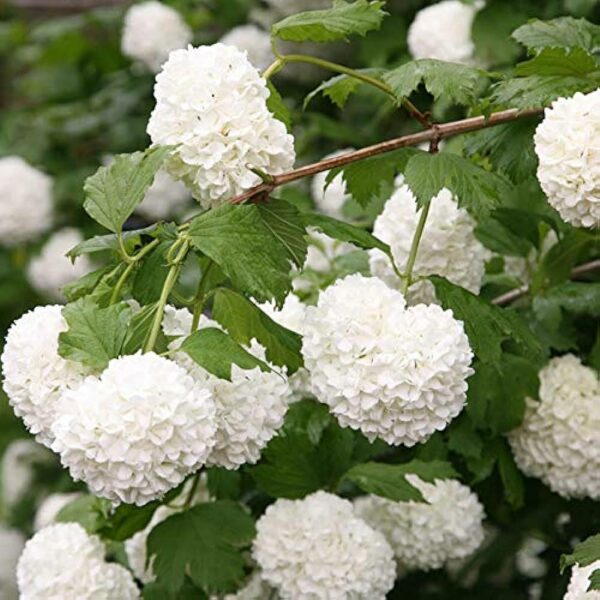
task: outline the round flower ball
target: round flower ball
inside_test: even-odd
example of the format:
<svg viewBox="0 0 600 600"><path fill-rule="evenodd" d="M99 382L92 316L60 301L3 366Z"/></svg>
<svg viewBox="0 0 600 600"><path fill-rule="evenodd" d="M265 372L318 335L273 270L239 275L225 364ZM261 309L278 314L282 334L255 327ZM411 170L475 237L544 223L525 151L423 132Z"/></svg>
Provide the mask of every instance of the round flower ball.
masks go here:
<svg viewBox="0 0 600 600"><path fill-rule="evenodd" d="M165 167L172 176L183 181L203 207L208 208L225 202L240 193L260 183L261 179L252 169L257 169L272 175L287 171L294 165L295 155L292 136L287 132L284 124L273 116L265 104L270 94L265 81L249 61L245 53L231 46L218 43L212 46L190 47L172 52L157 77L154 89L156 104L149 121L147 130L154 145L172 145L176 147L167 160Z"/></svg>
<svg viewBox="0 0 600 600"><path fill-rule="evenodd" d="M77 388L63 393L57 418L52 427L55 440L51 448L59 454L63 465L69 469L73 479L85 481L93 493L117 503L124 502L141 506L164 495L205 463L215 443L216 420L214 400L210 390L196 382L182 367L170 360L150 352L113 359L99 377L90 376Z"/></svg>
<svg viewBox="0 0 600 600"><path fill-rule="evenodd" d="M426 570L441 568L450 561L467 558L482 544L484 537L483 521L485 516L483 508L476 495L466 486L455 480L436 480L432 483L425 482L417 476L411 474L406 477L409 482L421 492L425 502L396 502L374 495L364 496L354 501L355 513L375 529L383 533L393 550L399 565L407 569Z"/></svg>
<svg viewBox="0 0 600 600"><path fill-rule="evenodd" d="M444 188L431 201L430 209L422 236L413 270L414 276L440 275L478 295L485 270L485 262L492 254L474 237L475 222L466 210L458 207L457 202L450 191ZM421 215L414 195L400 176L396 183L396 189L375 222L373 231L374 235L389 245L399 271L406 270L414 234ZM400 288L401 281L394 271L389 257L378 249L369 250L370 273L380 278L392 287ZM420 281L410 287L407 300L412 304L420 302L428 304L436 301L435 290L430 281Z"/></svg>
<svg viewBox="0 0 600 600"><path fill-rule="evenodd" d="M105 549L98 536L91 536L77 523L60 523L43 529L34 535L26 544L17 566L17 577L21 600L59 599L64 600L138 600L141 596L130 573L122 566L105 562L104 557Z"/></svg>
<svg viewBox="0 0 600 600"><path fill-rule="evenodd" d="M49 446L52 441L51 427L55 418L56 406L61 394L66 390L78 386L86 374L86 369L78 363L62 358L58 353L58 338L60 333L69 329L61 313L62 307L58 305L37 306L14 322L9 329L1 358L4 381L4 390L16 415L22 418L26 426L39 442Z"/></svg>
<svg viewBox="0 0 600 600"><path fill-rule="evenodd" d="M534 136L535 150L539 161L537 176L541 187L546 195L551 206L558 211L562 219L576 227L600 228L600 170L598 166L598 150L595 141L600 130L600 120L597 116L600 109L600 89L587 94L577 93L569 98L560 98L554 102L550 108L546 108L543 121L538 125Z"/></svg>
<svg viewBox="0 0 600 600"><path fill-rule="evenodd" d="M177 49L186 47L192 40L193 35L191 30L177 11L171 7L158 1L151 0L131 6L125 16L121 42L121 48L124 55L143 64L152 72L158 72L161 66L169 56L170 52Z"/></svg>
<svg viewBox="0 0 600 600"><path fill-rule="evenodd" d="M472 25L477 12L483 6L478 2L470 4L465 3L460 0L444 0L430 6L425 7L417 13L408 30L407 40L410 53L414 59L435 59L450 62L469 64L474 63L473 56L475 48L471 33Z"/></svg>
<svg viewBox="0 0 600 600"><path fill-rule="evenodd" d="M17 600L18 596L16 573L17 564L25 544L25 538L19 530L0 525L0 546L1 550L0 565L0 598L3 600Z"/></svg>
<svg viewBox="0 0 600 600"><path fill-rule="evenodd" d="M529 398L526 401L526 412L521 426L509 434L509 439L517 465L527 475L539 478L555 492L566 498L585 498L600 499L600 380L593 369L583 365L577 357L570 354L552 359L540 372L539 402Z"/></svg>
<svg viewBox="0 0 600 600"><path fill-rule="evenodd" d="M351 502L320 490L301 500L278 499L257 522L257 535L254 541L252 554L262 571L262 576L267 583L275 587L283 600L340 600L351 598L358 600L383 600L394 585L395 567L392 550L383 535L371 528L361 519L355 516Z"/></svg>
<svg viewBox="0 0 600 600"><path fill-rule="evenodd" d="M16 156L0 157L0 244L7 246L15 246L35 239L51 227L53 216L52 181L49 176L28 164L25 160Z"/></svg>
<svg viewBox="0 0 600 600"><path fill-rule="evenodd" d="M407 308L403 294L388 287L380 280L359 275L350 275L321 292L317 306L308 307L302 347L305 364L310 373L314 396L329 407L342 426L360 430L369 439L381 438L390 444L411 446L425 440L436 431L443 430L465 405L467 386L466 380L473 372L470 365L473 356L462 322L455 319L451 311L435 305L419 305Z"/></svg>
<svg viewBox="0 0 600 600"><path fill-rule="evenodd" d="M311 185L312 196L316 206L320 212L337 219L344 220L343 209L344 205L351 197L346 188L346 184L341 173L335 176L327 186L327 179L329 171L317 173L313 178ZM342 150L332 153L324 157L324 159L333 158L353 150L353 148L347 148Z"/></svg>
<svg viewBox="0 0 600 600"><path fill-rule="evenodd" d="M69 250L84 240L79 230L71 227L66 227L54 233L43 247L40 254L32 259L27 270L28 279L34 289L43 294L60 301L65 300L61 290L63 286L83 276L92 270L93 266L88 256L84 255L79 257L73 263L66 255Z"/></svg>
<svg viewBox="0 0 600 600"><path fill-rule="evenodd" d="M587 566L581 568L578 564L573 566L571 576L567 590L563 600L600 600L600 591L595 590L587 592L591 582L590 579L592 574L595 570L600 569L600 559Z"/></svg>
<svg viewBox="0 0 600 600"><path fill-rule="evenodd" d="M148 189L141 203L136 207L135 212L150 221L159 221L178 216L185 211L188 206L190 199L190 193L186 187L182 182L174 180L165 170L161 169L156 174L153 183Z"/></svg>
<svg viewBox="0 0 600 600"><path fill-rule="evenodd" d="M36 511L34 519L34 531L38 531L55 523L58 515L64 507L83 495L79 492L73 492L71 493L55 493L46 497L39 506Z"/></svg>
<svg viewBox="0 0 600 600"><path fill-rule="evenodd" d="M251 24L245 24L233 28L220 39L220 43L234 47L241 51L246 52L248 59L253 66L260 71L264 71L274 60L274 56L271 47L271 39L269 34L255 25Z"/></svg>

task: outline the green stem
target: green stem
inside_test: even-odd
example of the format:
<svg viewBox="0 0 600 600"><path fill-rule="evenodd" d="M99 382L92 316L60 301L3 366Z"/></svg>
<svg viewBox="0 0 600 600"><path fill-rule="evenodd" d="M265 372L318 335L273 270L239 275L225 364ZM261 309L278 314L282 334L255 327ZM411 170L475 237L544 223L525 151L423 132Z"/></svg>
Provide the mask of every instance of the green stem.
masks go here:
<svg viewBox="0 0 600 600"><path fill-rule="evenodd" d="M197 293L194 302L193 316L191 328L192 333L197 330L204 306L206 298L205 293L206 284L208 275L212 269L212 268L215 263L210 261L201 276L199 281Z"/></svg>
<svg viewBox="0 0 600 600"><path fill-rule="evenodd" d="M194 476L193 480L192 485L186 499L183 509L188 510L191 506L193 499L198 487L200 480L200 472L197 472Z"/></svg>
<svg viewBox="0 0 600 600"><path fill-rule="evenodd" d="M124 270L117 282L113 290L111 295L109 304L113 305L117 301L121 294L122 288L135 266L137 264L134 262L130 262Z"/></svg>
<svg viewBox="0 0 600 600"><path fill-rule="evenodd" d="M117 232L117 240L118 244L119 252L124 261L125 262L129 263L133 262L133 257L130 256L126 250L122 236L122 232Z"/></svg>
<svg viewBox="0 0 600 600"><path fill-rule="evenodd" d="M273 63L263 72L262 77L267 80L280 70L285 64L285 60L281 57L277 57Z"/></svg>
<svg viewBox="0 0 600 600"><path fill-rule="evenodd" d="M421 210L421 214L413 238L403 280L402 292L405 296L409 288L413 281L412 276L413 271L416 260L418 250L428 215L431 202L430 200Z"/></svg>

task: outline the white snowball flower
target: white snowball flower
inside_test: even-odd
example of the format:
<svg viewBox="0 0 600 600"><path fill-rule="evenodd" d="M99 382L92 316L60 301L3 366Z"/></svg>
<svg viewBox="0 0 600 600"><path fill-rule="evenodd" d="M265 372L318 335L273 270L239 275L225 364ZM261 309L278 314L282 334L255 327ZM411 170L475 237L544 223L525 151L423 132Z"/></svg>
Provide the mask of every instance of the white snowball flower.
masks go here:
<svg viewBox="0 0 600 600"><path fill-rule="evenodd" d="M309 269L321 273L325 273L331 270L336 259L354 250L356 247L349 243L340 241L330 237L325 234L320 232L313 228L308 228L307 231L309 239L309 243L307 255L303 269Z"/></svg>
<svg viewBox="0 0 600 600"><path fill-rule="evenodd" d="M122 33L121 46L123 54L146 65L152 72L157 72L173 50L186 47L192 40L193 35L191 30L177 11L171 7L158 1L151 0L131 6L125 15L124 28Z"/></svg>
<svg viewBox="0 0 600 600"><path fill-rule="evenodd" d="M277 174L292 168L295 157L292 136L288 134L283 123L275 118L268 109L266 103L269 93L266 82L251 64L244 53L231 46L219 44L173 51L157 77L154 91L156 106L151 115L147 130L154 144L176 146L166 163L166 168L173 177L183 180L205 209L223 203L237 194L259 183L262 179L250 169L256 168L270 174Z"/></svg>
<svg viewBox="0 0 600 600"><path fill-rule="evenodd" d="M132 600L139 600L140 594L130 573L122 566L105 562L104 557L105 549L98 536L89 536L80 525L75 523L60 523L41 530L28 541L18 563L17 576L21 600Z"/></svg>
<svg viewBox="0 0 600 600"><path fill-rule="evenodd" d="M63 508L83 495L79 492L73 492L71 493L55 493L50 495L45 498L37 509L34 519L34 531L38 531L55 523L58 515Z"/></svg>
<svg viewBox="0 0 600 600"><path fill-rule="evenodd" d="M474 236L475 222L465 209L459 208L450 191L444 188L432 201L419 247L413 271L414 276L439 275L477 294L480 289L485 269L485 262L492 255ZM398 268L401 272L406 268L414 234L420 217L415 196L400 175L396 182L396 189L375 222L373 231L374 235L389 245ZM401 281L394 272L389 258L378 249L369 250L371 273L382 279L392 287L400 288ZM408 296L409 304L421 302L428 304L436 301L435 290L430 281L421 281L411 286Z"/></svg>
<svg viewBox="0 0 600 600"><path fill-rule="evenodd" d="M172 361L150 352L113 359L99 377L88 377L77 389L66 391L61 400L57 418L52 427L55 438L52 449L60 454L63 465L68 467L73 478L85 481L93 493L117 503L123 502L143 505L164 495L205 463L215 443L215 404L210 391L193 380L184 369Z"/></svg>
<svg viewBox="0 0 600 600"><path fill-rule="evenodd" d="M79 385L86 373L86 369L78 363L62 358L58 353L58 338L60 333L67 330L68 326L61 313L62 307L58 305L37 306L14 322L9 329L1 359L4 379L4 389L16 415L22 418L27 427L40 443L48 445L52 442L51 426L55 417L56 405L62 392Z"/></svg>
<svg viewBox="0 0 600 600"><path fill-rule="evenodd" d="M327 178L329 171L316 174L313 178L311 185L312 196L315 203L320 212L337 219L344 220L344 216L342 210L344 205L351 197L346 188L346 185L341 172L327 185ZM332 153L324 157L324 159L333 158L353 150L353 148L347 148L342 150Z"/></svg>
<svg viewBox="0 0 600 600"><path fill-rule="evenodd" d="M569 98L560 98L554 102L550 108L546 108L543 121L538 125L534 136L535 150L539 160L537 176L542 189L548 198L549 203L558 211L562 219L576 227L600 228L600 170L598 166L599 151L596 142L600 129L600 120L598 116L600 109L600 89L587 94L577 93Z"/></svg>
<svg viewBox="0 0 600 600"><path fill-rule="evenodd" d="M66 227L54 233L43 247L40 254L32 259L27 270L27 275L32 287L39 292L59 301L65 300L60 288L92 271L93 266L88 256L84 255L77 258L74 264L66 255L69 250L84 240L80 231L71 227Z"/></svg>
<svg viewBox="0 0 600 600"><path fill-rule="evenodd" d="M483 508L476 495L466 486L455 480L437 480L433 483L425 482L415 475L407 475L407 480L421 492L426 502L395 502L378 496L370 495L356 499L354 504L356 514L374 528L384 534L392 548L400 566L410 569L427 570L441 568L451 561L465 558L473 553L481 544L484 538L483 520L485 516Z"/></svg>
<svg viewBox="0 0 600 600"><path fill-rule="evenodd" d="M454 318L451 311L435 305L422 305L406 308L404 297L375 278L350 275L321 292L317 307L308 307L303 342L304 365L309 369L314 394L322 402L327 404L342 426L358 429L369 439L381 438L390 444L411 446L425 440L434 432L443 429L464 407L467 388L466 380L473 372L470 366L473 355L462 323Z"/></svg>
<svg viewBox="0 0 600 600"><path fill-rule="evenodd" d="M0 600L17 600L18 596L16 572L18 560L23 550L25 543L25 538L21 532L15 529L11 529L1 524L0 527Z"/></svg>
<svg viewBox="0 0 600 600"><path fill-rule="evenodd" d="M595 570L600 568L600 560L582 568L578 565L573 566L568 588L563 600L600 600L600 591L595 590L587 592L590 582L590 577Z"/></svg>
<svg viewBox="0 0 600 600"><path fill-rule="evenodd" d="M30 165L20 157L14 156L0 158L0 244L7 246L14 246L35 239L51 227L53 216L52 179L48 176Z"/></svg>
<svg viewBox="0 0 600 600"><path fill-rule="evenodd" d="M271 40L270 36L267 32L253 24L245 24L232 29L221 38L220 43L235 47L239 50L247 52L247 58L254 67L260 71L264 71L274 60L274 56L271 47Z"/></svg>
<svg viewBox="0 0 600 600"><path fill-rule="evenodd" d="M442 1L424 8L417 13L409 28L407 39L409 50L414 59L435 59L444 61L469 64L473 63L473 55L475 48L471 34L472 25L477 11L482 7L482 3L467 4L459 0L442 0Z"/></svg>
<svg viewBox="0 0 600 600"><path fill-rule="evenodd" d="M600 396L600 380L594 370L581 364L578 358L570 354L554 358L540 372L540 402L526 399L526 412L521 426L509 434L509 439L517 465L527 475L539 478L555 492L566 498L584 498L600 499L600 407L598 403Z"/></svg>
<svg viewBox="0 0 600 600"><path fill-rule="evenodd" d="M528 537L524 541L521 547L517 552L515 556L515 565L518 572L524 576L533 579L539 579L545 576L548 570L547 564L540 556L548 547L546 543L541 540L532 537Z"/></svg>
<svg viewBox="0 0 600 600"><path fill-rule="evenodd" d="M180 215L186 208L190 199L190 193L186 187L182 182L174 180L165 170L162 169L157 172L152 184L148 189L141 203L136 207L135 212L152 221L159 221Z"/></svg>
<svg viewBox="0 0 600 600"><path fill-rule="evenodd" d="M257 522L257 534L253 546L253 557L261 568L263 578L271 585L276 587L283 600L345 600L351 598L357 600L384 600L386 594L393 586L395 578L395 567L392 551L383 535L369 527L364 521L356 517L351 503L332 494L320 491L299 500L278 499Z"/></svg>
<svg viewBox="0 0 600 600"><path fill-rule="evenodd" d="M55 457L47 448L29 439L19 439L10 443L6 448L2 457L1 470L1 487L3 503L8 507L12 507L20 502L27 493L35 480L35 465L42 465L46 466L55 463Z"/></svg>

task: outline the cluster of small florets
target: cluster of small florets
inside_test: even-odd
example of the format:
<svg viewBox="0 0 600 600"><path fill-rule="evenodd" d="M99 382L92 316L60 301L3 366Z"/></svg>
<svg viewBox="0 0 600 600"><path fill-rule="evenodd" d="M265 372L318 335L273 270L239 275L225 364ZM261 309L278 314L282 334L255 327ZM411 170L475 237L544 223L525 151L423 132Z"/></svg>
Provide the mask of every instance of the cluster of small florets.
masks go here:
<svg viewBox="0 0 600 600"><path fill-rule="evenodd" d="M485 516L483 508L476 495L466 486L455 480L437 480L432 483L427 483L415 475L407 475L407 480L421 492L425 502L396 502L380 497L372 495L359 498L354 502L356 514L378 531L382 532L394 551L399 566L410 569L428 570L440 568L457 559L463 559L473 553L481 544L484 538L483 520Z"/></svg>
<svg viewBox="0 0 600 600"><path fill-rule="evenodd" d="M66 255L68 251L81 242L83 238L80 231L71 227L66 227L54 233L43 247L39 255L32 259L28 267L27 274L31 285L39 292L57 300L63 300L62 287L71 282L83 276L92 270L92 263L86 255L78 257L74 263Z"/></svg>
<svg viewBox="0 0 600 600"><path fill-rule="evenodd" d="M253 547L253 556L262 571L262 577L277 590L283 600L341 600L349 598L360 600L384 600L386 594L393 586L395 578L395 567L392 550L382 534L373 529L355 515L351 503L334 495L321 491L296 501L280 499L270 506L257 523L257 534Z"/></svg>
<svg viewBox="0 0 600 600"><path fill-rule="evenodd" d="M465 209L459 208L450 191L444 188L432 201L412 273L417 276L439 275L477 294L480 289L485 269L485 262L492 254L474 237L475 222ZM411 244L420 216L415 196L400 175L396 182L396 189L374 224L374 235L389 245L396 264L400 271L405 269L410 254ZM372 274L383 279L390 286L399 288L401 282L392 267L389 257L379 250L370 250L370 266ZM420 281L410 287L408 299L411 304L419 302L430 303L435 301L435 289L429 281Z"/></svg>
<svg viewBox="0 0 600 600"><path fill-rule="evenodd" d="M535 150L539 160L537 175L540 184L550 203L565 221L577 227L600 227L600 169L598 169L596 140L600 127L598 116L600 109L600 89L587 94L577 93L568 98L560 98L553 103L551 108L546 109L544 119L537 128L534 138Z"/></svg>
<svg viewBox="0 0 600 600"><path fill-rule="evenodd" d="M327 179L329 172L327 171L316 174L313 178L311 186L312 196L316 206L320 212L337 219L344 219L343 208L346 203L351 197L347 190L346 185L342 173L337 174L328 184ZM353 150L352 148L347 148L325 156L324 159L332 158L344 154Z"/></svg>
<svg viewBox="0 0 600 600"><path fill-rule="evenodd" d="M153 72L157 72L168 57L171 51L187 46L192 40L192 32L179 13L171 7L158 1L150 0L131 7L125 16L124 26L121 43L122 50L125 55L142 63Z"/></svg>
<svg viewBox="0 0 600 600"><path fill-rule="evenodd" d="M247 24L236 27L232 29L220 39L220 43L234 47L239 50L247 53L247 57L251 64L257 69L261 71L265 70L274 60L270 36L267 32L253 24Z"/></svg>
<svg viewBox="0 0 600 600"><path fill-rule="evenodd" d="M16 156L0 158L0 244L7 246L14 246L34 239L51 227L53 215L52 178L31 166L21 158Z"/></svg>
<svg viewBox="0 0 600 600"><path fill-rule="evenodd" d="M472 373L471 367L472 353L462 322L456 320L450 311L435 305L419 305L407 308L403 295L375 278L352 275L337 282L321 293L317 307L308 307L303 342L304 363L310 372L313 391L317 398L328 405L342 426L358 429L371 440L378 437L391 444L413 445L425 440L434 432L443 429L464 407L467 388L466 380Z"/></svg>
<svg viewBox="0 0 600 600"><path fill-rule="evenodd" d="M567 498L600 498L600 408L597 401L600 396L600 381L594 370L583 365L573 354L552 359L540 373L539 401L528 398L526 402L526 412L521 426L509 434L509 440L518 466L525 474L539 478L557 493Z"/></svg>
<svg viewBox="0 0 600 600"><path fill-rule="evenodd" d="M223 44L173 51L157 77L154 90L156 105L148 125L148 132L154 144L176 146L166 164L166 169L177 179L183 180L204 207L214 206L259 183L262 179L251 169L258 169L269 174L278 174L292 167L295 157L292 136L287 133L284 124L271 114L266 104L269 93L266 83L249 61L244 52Z"/></svg>
<svg viewBox="0 0 600 600"><path fill-rule="evenodd" d="M64 600L79 600L92 597L97 600L138 600L140 596L139 591L129 571L120 565L105 562L105 549L98 536L89 536L80 525L75 523L61 523L43 529L34 535L26 544L17 566L17 578L21 600L39 600L43 598L54 598Z"/></svg>
<svg viewBox="0 0 600 600"><path fill-rule="evenodd" d="M450 62L465 63L472 63L475 48L471 33L472 26L477 10L482 6L478 3L467 4L459 0L443 0L419 11L408 30L407 42L411 55L416 59L436 59Z"/></svg>
<svg viewBox="0 0 600 600"><path fill-rule="evenodd" d="M600 591L596 590L588 591L591 582L590 579L592 574L595 570L600 569L600 560L584 567L577 565L573 566L568 588L563 600L600 600Z"/></svg>

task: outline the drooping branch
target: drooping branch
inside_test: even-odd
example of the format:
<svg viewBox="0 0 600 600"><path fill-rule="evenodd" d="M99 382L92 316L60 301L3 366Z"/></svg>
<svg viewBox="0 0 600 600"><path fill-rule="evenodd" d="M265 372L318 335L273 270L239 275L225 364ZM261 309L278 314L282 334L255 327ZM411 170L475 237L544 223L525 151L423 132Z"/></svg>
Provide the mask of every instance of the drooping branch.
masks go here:
<svg viewBox="0 0 600 600"><path fill-rule="evenodd" d="M304 166L279 175L272 176L270 181L262 183L237 196L230 201L234 204L240 204L255 198L259 198L271 192L277 187L303 178L389 152L406 147L415 146L436 139L440 140L457 135L479 130L510 122L518 119L541 115L543 109L539 108L520 111L516 109L510 109L493 113L489 117L479 116L436 125L422 131L378 143L355 151L349 152Z"/></svg>

